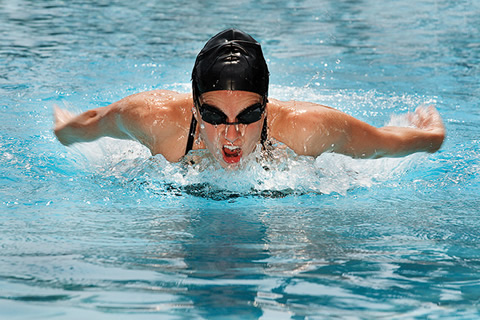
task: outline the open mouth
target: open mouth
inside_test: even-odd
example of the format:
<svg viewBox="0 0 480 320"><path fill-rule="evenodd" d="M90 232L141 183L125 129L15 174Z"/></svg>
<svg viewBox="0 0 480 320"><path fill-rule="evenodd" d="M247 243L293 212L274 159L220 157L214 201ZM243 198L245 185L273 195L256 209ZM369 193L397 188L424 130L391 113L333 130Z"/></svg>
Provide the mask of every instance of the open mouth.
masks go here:
<svg viewBox="0 0 480 320"><path fill-rule="evenodd" d="M224 161L228 163L236 163L240 161L242 154L242 149L239 147L234 146L224 145L222 149L223 157Z"/></svg>

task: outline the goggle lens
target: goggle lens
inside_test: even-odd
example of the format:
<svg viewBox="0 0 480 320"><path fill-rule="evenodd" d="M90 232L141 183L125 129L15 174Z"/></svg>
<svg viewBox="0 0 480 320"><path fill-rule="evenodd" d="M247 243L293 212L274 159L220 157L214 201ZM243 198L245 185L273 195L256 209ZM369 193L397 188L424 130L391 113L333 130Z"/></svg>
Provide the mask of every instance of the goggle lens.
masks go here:
<svg viewBox="0 0 480 320"><path fill-rule="evenodd" d="M202 120L210 124L215 125L228 124L230 125L243 124L247 125L256 122L260 120L265 110L265 105L261 103L256 103L239 113L236 118L238 122L228 122L227 120L228 118L223 112L216 108L207 104L202 104L199 109Z"/></svg>

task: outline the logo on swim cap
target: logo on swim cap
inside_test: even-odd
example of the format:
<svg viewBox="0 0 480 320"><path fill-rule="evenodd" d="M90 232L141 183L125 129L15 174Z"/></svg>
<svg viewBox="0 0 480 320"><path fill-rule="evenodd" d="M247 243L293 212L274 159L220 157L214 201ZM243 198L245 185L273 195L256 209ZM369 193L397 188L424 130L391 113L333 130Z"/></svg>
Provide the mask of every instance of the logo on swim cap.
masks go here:
<svg viewBox="0 0 480 320"><path fill-rule="evenodd" d="M194 98L198 98L202 94L209 91L226 90L239 90L257 93L266 98L268 94L269 72L259 43L249 35L239 30L233 29L228 29L219 33L210 39L198 55L196 59L192 74L192 85Z"/></svg>

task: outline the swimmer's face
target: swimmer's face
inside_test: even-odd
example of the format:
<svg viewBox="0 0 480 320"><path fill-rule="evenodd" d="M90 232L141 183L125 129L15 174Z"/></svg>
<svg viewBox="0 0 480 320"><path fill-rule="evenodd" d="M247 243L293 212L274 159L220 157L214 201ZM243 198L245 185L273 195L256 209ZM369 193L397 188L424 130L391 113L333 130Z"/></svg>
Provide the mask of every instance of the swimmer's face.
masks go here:
<svg viewBox="0 0 480 320"><path fill-rule="evenodd" d="M216 91L206 92L200 96L196 115L200 125L200 134L207 148L225 169L227 167L234 168L239 164L241 159L245 157L254 151L257 144L260 140L263 124L266 114L263 110L263 98L258 94L245 91L220 90ZM252 122L247 124L238 122ZM223 124L226 122L235 124Z"/></svg>

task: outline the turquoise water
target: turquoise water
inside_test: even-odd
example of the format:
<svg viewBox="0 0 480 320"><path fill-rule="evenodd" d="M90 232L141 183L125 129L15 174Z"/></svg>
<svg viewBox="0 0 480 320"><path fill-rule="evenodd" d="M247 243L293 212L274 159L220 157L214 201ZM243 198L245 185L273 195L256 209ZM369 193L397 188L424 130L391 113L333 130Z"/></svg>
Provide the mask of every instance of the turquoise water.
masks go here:
<svg viewBox="0 0 480 320"><path fill-rule="evenodd" d="M371 319L480 318L480 147L480 39L480 3L476 1L240 1L220 4L210 1L191 2L105 1L18 1L0 1L0 306L0 319ZM327 153L315 160L279 152L278 160L267 163L252 161L238 172L226 172L206 160L193 167L167 163L161 156L150 157L146 149L136 143L109 139L67 148L59 144L52 133L52 106L56 104L75 112L106 105L130 94L155 88L189 92L191 69L196 55L208 38L222 29L234 26L249 32L261 42L271 71L271 96L280 99L300 99L330 105L377 126L406 122L402 114L422 104L435 104L444 118L448 136L441 150L434 154L417 154L399 159L357 160Z"/></svg>

